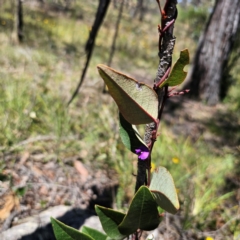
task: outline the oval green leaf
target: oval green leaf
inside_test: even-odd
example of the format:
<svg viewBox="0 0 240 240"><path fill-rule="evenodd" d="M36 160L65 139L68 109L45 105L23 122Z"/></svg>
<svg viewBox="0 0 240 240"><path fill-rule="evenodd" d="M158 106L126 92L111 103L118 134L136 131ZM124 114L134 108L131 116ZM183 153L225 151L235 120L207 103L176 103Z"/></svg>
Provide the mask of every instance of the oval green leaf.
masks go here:
<svg viewBox="0 0 240 240"><path fill-rule="evenodd" d="M188 49L185 49L180 52L180 56L176 63L175 63L171 72L169 76L166 81L163 82L159 87L161 88L167 85L170 86L176 86L182 83L185 79L188 73L183 70L185 66L189 64L189 54Z"/></svg>
<svg viewBox="0 0 240 240"><path fill-rule="evenodd" d="M177 194L173 179L171 175L167 170L167 169L163 167L159 167L154 173L153 171L152 179L149 188L155 198L156 201L158 205L159 206L166 211L170 213L175 214L178 210L180 208Z"/></svg>
<svg viewBox="0 0 240 240"><path fill-rule="evenodd" d="M135 195L130 205L128 212L119 226L119 231L123 234L129 235L135 232L139 229L148 231L157 228L160 222L160 218L158 212L156 201L154 199L152 194L146 186L141 186Z"/></svg>
<svg viewBox="0 0 240 240"><path fill-rule="evenodd" d="M121 139L124 145L131 151L136 154L137 154L138 149L140 152L141 150L146 152L146 158L148 157L149 153L149 149L141 137L136 127L128 122L122 115L123 114L119 113L120 126L119 131ZM141 153L137 155L139 155L139 157L141 157ZM144 160L146 159L142 159L140 160Z"/></svg>
<svg viewBox="0 0 240 240"><path fill-rule="evenodd" d="M57 240L80 240L78 239L85 240L96 240L86 234L79 232L78 230L68 226L57 220L53 218L51 218L51 222L53 227L54 233L55 236Z"/></svg>
<svg viewBox="0 0 240 240"><path fill-rule="evenodd" d="M104 81L108 88L109 92L115 101L119 108L119 110L127 121L132 124L136 125L149 123L155 121L158 115L158 99L157 95L153 89L149 86L143 83L140 83L126 75L122 73L118 72L111 68L101 64L100 63L97 67L100 75Z"/></svg>
<svg viewBox="0 0 240 240"><path fill-rule="evenodd" d="M101 206L95 205L95 210L101 222L103 228L107 235L111 238L117 240L121 240L125 238L127 236L122 234L121 234L118 229L118 226L122 221L125 215L124 213L119 212L112 209L103 207Z"/></svg>

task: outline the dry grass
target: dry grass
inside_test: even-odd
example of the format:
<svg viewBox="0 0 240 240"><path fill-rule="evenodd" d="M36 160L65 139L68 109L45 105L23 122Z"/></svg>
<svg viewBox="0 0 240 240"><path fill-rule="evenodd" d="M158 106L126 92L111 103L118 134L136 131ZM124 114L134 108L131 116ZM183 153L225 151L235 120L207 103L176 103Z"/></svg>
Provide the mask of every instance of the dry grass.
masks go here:
<svg viewBox="0 0 240 240"><path fill-rule="evenodd" d="M3 171L17 161L8 157L11 164L4 162L5 156L13 153L21 156L25 152L40 154L43 163L55 160L64 165L64 160L78 155L83 162L94 164L97 169L105 168L114 169L121 185L116 201L119 208L124 207L133 194L134 184L134 178L136 159L121 144L118 135L118 129L117 108L110 96L101 94L103 84L96 70L96 64L107 62L118 11L111 6L99 34L87 76L79 95L69 108L65 106L76 86L85 60L84 46L93 21L97 3L86 2L82 4L80 0L75 7L66 12L50 8L43 10L36 6L24 5L25 16L24 43L20 45L14 45L11 40L11 35L13 20L11 9L8 2L1 11L0 24L0 87L2 95L0 101L0 146L1 153L0 170ZM211 229L217 229L217 220L221 218L225 223L239 207L235 195L236 185L227 186L227 179L235 179L234 167L239 165L239 134L237 128L239 124L239 116L226 105L220 105L219 111L212 117L213 110L198 103L189 103L169 109L153 154L153 162L157 165L165 165L173 175L179 192L182 209L182 228ZM159 20L154 5L150 5L149 13L146 17L144 23L130 17L131 8L126 9L121 24L120 33L112 67L128 74L141 81L152 82L158 65L157 46L158 37L157 26ZM184 48L189 48L192 57L197 44L185 34L191 26L177 21L175 28L175 33L177 40L173 59L177 59L179 51ZM229 126L234 126L229 136ZM177 101L185 101L180 97ZM199 127L200 131L193 130Z"/></svg>

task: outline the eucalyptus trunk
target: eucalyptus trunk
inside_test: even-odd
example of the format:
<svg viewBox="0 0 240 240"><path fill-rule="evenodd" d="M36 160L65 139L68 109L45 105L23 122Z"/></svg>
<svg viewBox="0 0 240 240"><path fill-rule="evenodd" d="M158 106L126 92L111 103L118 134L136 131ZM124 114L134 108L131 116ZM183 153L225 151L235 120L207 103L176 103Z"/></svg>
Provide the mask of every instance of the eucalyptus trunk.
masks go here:
<svg viewBox="0 0 240 240"><path fill-rule="evenodd" d="M14 41L18 43L23 41L23 36L24 38L23 31L23 13L22 4L22 0L15 0L14 3L15 12L14 13L15 17L14 15L15 20L14 31L13 35Z"/></svg>
<svg viewBox="0 0 240 240"><path fill-rule="evenodd" d="M220 99L220 95L221 83L224 70L227 66L230 55L239 25L240 13L240 0L216 0L215 5L200 41L198 47L193 64L191 73L189 77L190 81L187 86L190 88L190 97L199 98L210 105L214 105L218 103Z"/></svg>

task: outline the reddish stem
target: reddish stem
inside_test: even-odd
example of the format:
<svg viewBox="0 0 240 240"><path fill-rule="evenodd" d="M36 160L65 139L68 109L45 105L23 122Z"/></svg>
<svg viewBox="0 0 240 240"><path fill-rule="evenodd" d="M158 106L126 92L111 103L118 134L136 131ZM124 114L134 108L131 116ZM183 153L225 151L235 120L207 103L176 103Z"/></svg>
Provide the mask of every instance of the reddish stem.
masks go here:
<svg viewBox="0 0 240 240"><path fill-rule="evenodd" d="M163 83L168 76L170 72L171 68L170 66L164 74L160 81L154 86L155 92L157 90L159 86Z"/></svg>
<svg viewBox="0 0 240 240"><path fill-rule="evenodd" d="M163 32L165 32L168 28L174 24L175 20L176 19L174 19L170 21L168 25L166 25L162 31Z"/></svg>
<svg viewBox="0 0 240 240"><path fill-rule="evenodd" d="M168 97L169 97L181 95L183 95L189 92L190 90L191 89L187 89L179 92L175 92L171 94L169 94L170 92L169 90Z"/></svg>

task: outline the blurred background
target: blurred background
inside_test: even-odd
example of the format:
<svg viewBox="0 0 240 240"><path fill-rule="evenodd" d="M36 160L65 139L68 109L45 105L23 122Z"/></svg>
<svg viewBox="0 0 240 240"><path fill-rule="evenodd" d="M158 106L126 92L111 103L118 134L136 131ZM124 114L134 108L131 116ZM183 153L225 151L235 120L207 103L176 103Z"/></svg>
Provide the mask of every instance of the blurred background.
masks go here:
<svg viewBox="0 0 240 240"><path fill-rule="evenodd" d="M15 212L19 219L26 217L59 204L71 205L83 208L90 208L94 202L94 195L101 195L99 202L103 205L112 206L120 210L125 210L134 193L137 158L125 149L119 138L118 129L118 114L116 105L109 95L103 92L104 86L96 68L96 64L105 64L134 78L141 82L145 82L152 86L158 68L158 40L159 36L157 28L161 18L156 0L138 0L87 1L65 0L0 0L0 187L3 200L1 204L0 219L3 224ZM153 169L160 165L166 167L173 176L180 200L181 208L177 216L179 228L184 233L189 234L188 239L226 239L239 239L240 231L240 86L240 63L238 58L240 51L240 5L238 1L181 0L178 5L178 16L174 29L176 44L174 49L173 62L178 58L181 50L189 48L191 63L185 70L189 71L186 84L181 88L191 88L188 95L174 97L169 100L164 112L158 138L152 155ZM82 192L86 191L91 184L92 193L83 200ZM108 189L107 197L100 194L100 189ZM18 211L19 207L24 207L29 211L23 213ZM100 185L95 192L96 180ZM144 126L140 126L140 132L144 133ZM74 192L77 185L79 196ZM11 222L18 221L12 217ZM160 1L163 7L165 1Z"/></svg>

